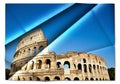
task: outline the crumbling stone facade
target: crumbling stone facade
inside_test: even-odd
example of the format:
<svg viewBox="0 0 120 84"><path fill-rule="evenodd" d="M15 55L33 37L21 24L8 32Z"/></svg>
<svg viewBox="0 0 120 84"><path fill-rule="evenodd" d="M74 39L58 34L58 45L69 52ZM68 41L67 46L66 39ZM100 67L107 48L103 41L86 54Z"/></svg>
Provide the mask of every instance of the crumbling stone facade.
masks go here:
<svg viewBox="0 0 120 84"><path fill-rule="evenodd" d="M10 72L11 78L10 76L9 80L38 80L42 81L57 80L109 80L109 77L105 60L99 56L94 55L96 54L91 54L83 52L68 52L65 54L58 55L54 52L49 52L48 48L47 47L47 39L45 38L43 33L42 30L36 30L34 31L29 33L23 37L22 38L19 42L18 46L15 53L13 62L11 65L11 74Z"/></svg>

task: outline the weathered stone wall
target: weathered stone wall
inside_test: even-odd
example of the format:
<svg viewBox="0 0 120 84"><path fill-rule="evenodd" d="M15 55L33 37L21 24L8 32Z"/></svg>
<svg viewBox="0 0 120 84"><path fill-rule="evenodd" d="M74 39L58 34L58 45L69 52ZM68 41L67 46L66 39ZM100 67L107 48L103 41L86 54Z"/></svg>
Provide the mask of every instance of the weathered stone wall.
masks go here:
<svg viewBox="0 0 120 84"><path fill-rule="evenodd" d="M18 44L18 46L15 53L13 63L11 65L11 71L10 75L13 75L16 71L20 70L22 66L23 66L30 60L35 56L46 47L47 47L47 39L45 38L43 33L42 30L35 30L22 37Z"/></svg>
<svg viewBox="0 0 120 84"><path fill-rule="evenodd" d="M42 45L44 49L47 45L47 40L45 39L43 34L41 30L39 32L37 31L32 32L34 33L30 33L22 38L20 42L16 52L14 56L14 60L11 67L11 74L15 74L8 80L39 80L43 81L56 80L109 80L109 77L106 64L104 59L99 56L94 55L96 54L91 54L83 52L68 52L65 54L58 55L54 52L49 52L41 54L38 54ZM32 42L26 42L26 40L30 39L28 40L30 41L31 35L33 38L31 39L35 39ZM25 44L20 44L23 42ZM37 39L37 38L41 38L42 39ZM36 47L36 51L34 50ZM43 35L40 35L41 34ZM35 36L37 37L34 37Z"/></svg>

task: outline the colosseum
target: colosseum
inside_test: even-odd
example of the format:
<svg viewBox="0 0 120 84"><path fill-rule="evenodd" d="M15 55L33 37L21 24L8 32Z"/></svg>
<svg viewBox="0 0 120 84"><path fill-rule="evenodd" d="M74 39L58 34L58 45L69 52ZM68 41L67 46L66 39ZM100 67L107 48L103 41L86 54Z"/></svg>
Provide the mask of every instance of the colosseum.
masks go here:
<svg viewBox="0 0 120 84"><path fill-rule="evenodd" d="M14 55L14 59L11 65L10 77L9 80L28 80L44 81L63 80L109 80L109 77L107 68L105 60L99 56L97 56L94 54L83 52L67 52L66 54L62 54L58 55L54 52L50 52L47 46L47 40L44 35L44 34L41 29L37 29L25 35L19 40L18 45L16 49L16 51Z"/></svg>

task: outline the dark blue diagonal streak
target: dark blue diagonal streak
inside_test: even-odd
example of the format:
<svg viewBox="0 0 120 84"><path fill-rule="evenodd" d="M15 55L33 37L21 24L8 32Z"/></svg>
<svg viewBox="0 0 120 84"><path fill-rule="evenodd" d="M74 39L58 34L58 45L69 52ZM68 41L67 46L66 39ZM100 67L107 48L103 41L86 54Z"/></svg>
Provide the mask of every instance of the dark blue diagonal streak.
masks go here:
<svg viewBox="0 0 120 84"><path fill-rule="evenodd" d="M78 20L85 14L95 6L95 4L76 4L74 5L60 13L60 14L57 15L52 18L51 18L42 24L36 27L35 29L42 28L43 31L45 35L49 42L47 43L49 44L53 41L60 35L65 31ZM15 50L11 50L16 48L14 47L17 46L17 42L19 38L16 39L12 42L6 45L6 60L9 59L9 61L12 61ZM14 45L9 45L12 43ZM9 52L9 56L8 54Z"/></svg>

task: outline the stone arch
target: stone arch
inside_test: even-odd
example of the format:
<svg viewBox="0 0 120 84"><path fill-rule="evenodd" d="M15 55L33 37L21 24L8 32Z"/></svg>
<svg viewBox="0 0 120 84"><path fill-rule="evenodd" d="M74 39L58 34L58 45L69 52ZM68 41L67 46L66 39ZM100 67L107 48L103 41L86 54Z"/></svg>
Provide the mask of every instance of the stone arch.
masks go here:
<svg viewBox="0 0 120 84"><path fill-rule="evenodd" d="M87 73L87 66L88 65L84 64L84 72Z"/></svg>
<svg viewBox="0 0 120 84"><path fill-rule="evenodd" d="M32 79L32 77L29 77L30 82Z"/></svg>
<svg viewBox="0 0 120 84"><path fill-rule="evenodd" d="M94 71L96 68L94 64L93 67Z"/></svg>
<svg viewBox="0 0 120 84"><path fill-rule="evenodd" d="M60 77L59 76L55 76L54 80L60 80Z"/></svg>
<svg viewBox="0 0 120 84"><path fill-rule="evenodd" d="M86 76L85 80L89 80Z"/></svg>
<svg viewBox="0 0 120 84"><path fill-rule="evenodd" d="M99 65L97 65L98 74L99 72L100 74L99 69Z"/></svg>
<svg viewBox="0 0 120 84"><path fill-rule="evenodd" d="M77 77L75 77L74 80L79 80L79 78Z"/></svg>
<svg viewBox="0 0 120 84"><path fill-rule="evenodd" d="M46 66L47 64L49 69L51 67L51 63L50 59L46 59Z"/></svg>
<svg viewBox="0 0 120 84"><path fill-rule="evenodd" d="M92 78L90 78L90 80L95 80Z"/></svg>
<svg viewBox="0 0 120 84"><path fill-rule="evenodd" d="M46 81L50 81L50 78L49 77L45 77L44 80Z"/></svg>
<svg viewBox="0 0 120 84"><path fill-rule="evenodd" d="M38 69L41 69L42 63L42 61L40 60L38 60Z"/></svg>
<svg viewBox="0 0 120 84"><path fill-rule="evenodd" d="M61 62L57 62L57 67L60 68L61 68Z"/></svg>
<svg viewBox="0 0 120 84"><path fill-rule="evenodd" d="M100 65L99 69L102 75L102 67Z"/></svg>
<svg viewBox="0 0 120 84"><path fill-rule="evenodd" d="M82 66L79 62L78 66L78 70L82 70Z"/></svg>
<svg viewBox="0 0 120 84"><path fill-rule="evenodd" d="M84 57L83 62L84 63L86 63L86 59Z"/></svg>
<svg viewBox="0 0 120 84"><path fill-rule="evenodd" d="M70 62L69 61L65 61L64 64L64 68L70 68Z"/></svg>
<svg viewBox="0 0 120 84"><path fill-rule="evenodd" d="M95 79L98 80L98 78Z"/></svg>
<svg viewBox="0 0 120 84"><path fill-rule="evenodd" d="M23 52L24 53L27 51L24 49Z"/></svg>
<svg viewBox="0 0 120 84"><path fill-rule="evenodd" d="M74 64L75 70L76 68L76 64Z"/></svg>
<svg viewBox="0 0 120 84"><path fill-rule="evenodd" d="M29 55L31 50L31 49L29 47L28 52Z"/></svg>
<svg viewBox="0 0 120 84"><path fill-rule="evenodd" d="M32 61L31 67L31 71L34 67L34 61Z"/></svg>
<svg viewBox="0 0 120 84"><path fill-rule="evenodd" d="M40 78L38 77L36 77L36 81L40 81Z"/></svg>
<svg viewBox="0 0 120 84"><path fill-rule="evenodd" d="M101 64L101 62L99 61L100 66Z"/></svg>
<svg viewBox="0 0 120 84"><path fill-rule="evenodd" d="M34 47L34 54L35 56L37 52L37 48L35 47Z"/></svg>
<svg viewBox="0 0 120 84"><path fill-rule="evenodd" d="M18 75L18 80L20 80L20 77Z"/></svg>
<svg viewBox="0 0 120 84"><path fill-rule="evenodd" d="M72 80L68 77L66 77L65 80L70 80L68 81Z"/></svg>
<svg viewBox="0 0 120 84"><path fill-rule="evenodd" d="M25 65L25 70L27 70L27 66L28 64Z"/></svg>
<svg viewBox="0 0 120 84"><path fill-rule="evenodd" d="M90 63L89 66L89 72L92 73L92 67Z"/></svg>
<svg viewBox="0 0 120 84"><path fill-rule="evenodd" d="M25 80L24 76L23 79L24 80Z"/></svg>
<svg viewBox="0 0 120 84"><path fill-rule="evenodd" d="M44 46L40 46L39 48L39 52L41 52L44 48Z"/></svg>

